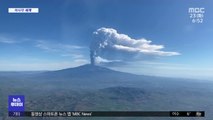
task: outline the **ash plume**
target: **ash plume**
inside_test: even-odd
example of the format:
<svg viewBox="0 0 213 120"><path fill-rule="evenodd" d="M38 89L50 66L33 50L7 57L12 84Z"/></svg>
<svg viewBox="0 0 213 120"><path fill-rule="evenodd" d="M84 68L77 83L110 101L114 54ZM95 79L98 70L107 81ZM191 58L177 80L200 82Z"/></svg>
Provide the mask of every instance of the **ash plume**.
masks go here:
<svg viewBox="0 0 213 120"><path fill-rule="evenodd" d="M95 54L93 50L90 50L90 57L91 65L95 65Z"/></svg>
<svg viewBox="0 0 213 120"><path fill-rule="evenodd" d="M93 33L93 39L90 45L90 54L91 64L94 65L98 63L105 62L111 62L126 61L131 62L135 61L142 60L145 58L152 58L158 56L169 56L180 55L180 53L176 52L170 52L161 50L165 47L162 45L158 45L152 44L152 41L144 38L138 39L134 39L130 37L127 35L118 33L116 29L110 28L105 28L103 27L98 29Z"/></svg>

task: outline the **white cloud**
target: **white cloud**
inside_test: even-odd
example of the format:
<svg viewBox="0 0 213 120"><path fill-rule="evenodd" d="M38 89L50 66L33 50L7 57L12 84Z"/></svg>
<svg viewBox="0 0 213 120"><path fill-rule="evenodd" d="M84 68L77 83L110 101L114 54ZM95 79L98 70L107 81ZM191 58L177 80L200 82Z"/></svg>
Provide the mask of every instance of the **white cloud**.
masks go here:
<svg viewBox="0 0 213 120"><path fill-rule="evenodd" d="M121 60L111 60L105 59L99 56L98 55L95 59L96 64L106 63L115 62L121 62Z"/></svg>
<svg viewBox="0 0 213 120"><path fill-rule="evenodd" d="M94 33L96 37L96 40L94 40L91 46L91 50L92 49L95 51L97 51L97 53L101 51L100 49L112 49L117 51L126 52L130 52L140 54L150 55L157 56L167 56L180 55L180 53L176 52L170 52L161 50L165 47L163 45L159 45L151 44L153 42L150 40L148 40L144 38L140 39L135 39L131 38L127 35L118 33L115 29L111 28L101 28L94 32Z"/></svg>
<svg viewBox="0 0 213 120"><path fill-rule="evenodd" d="M81 54L74 54L64 53L66 54L62 54L61 56L66 57L71 57L77 59L83 58L85 57Z"/></svg>
<svg viewBox="0 0 213 120"><path fill-rule="evenodd" d="M38 40L35 46L35 47L39 48L47 52L54 52L60 54L60 56L67 57L71 57L75 59L83 58L85 57L81 54L82 50L82 49L86 49L86 47L85 47L74 45L65 44L50 42L42 40Z"/></svg>
<svg viewBox="0 0 213 120"><path fill-rule="evenodd" d="M117 66L111 66L110 68L115 70L125 72L141 75L159 76L175 78L188 78L204 80L213 80L213 69L208 66L206 67L200 67L188 64L166 63L159 62L145 61L138 61L140 62L131 63L125 64L127 65Z"/></svg>
<svg viewBox="0 0 213 120"><path fill-rule="evenodd" d="M36 46L36 47L46 50L54 51L63 50L70 50L73 49L71 50L76 49L84 49L85 47L74 45L65 44L50 42L42 40L38 40Z"/></svg>
<svg viewBox="0 0 213 120"><path fill-rule="evenodd" d="M13 38L2 36L1 34L0 39L0 43L4 43L9 44L17 43L18 42L13 39Z"/></svg>
<svg viewBox="0 0 213 120"><path fill-rule="evenodd" d="M25 63L21 62L7 61L0 61L0 71L28 71L51 70L58 70L68 68L76 67L81 65L88 64L88 60L84 59L76 59L72 61L49 61L43 60L45 61L40 60L37 62L29 62Z"/></svg>
<svg viewBox="0 0 213 120"><path fill-rule="evenodd" d="M0 34L0 43L8 44L12 44L25 42L30 40L31 39L25 38L21 38L19 37L6 34Z"/></svg>

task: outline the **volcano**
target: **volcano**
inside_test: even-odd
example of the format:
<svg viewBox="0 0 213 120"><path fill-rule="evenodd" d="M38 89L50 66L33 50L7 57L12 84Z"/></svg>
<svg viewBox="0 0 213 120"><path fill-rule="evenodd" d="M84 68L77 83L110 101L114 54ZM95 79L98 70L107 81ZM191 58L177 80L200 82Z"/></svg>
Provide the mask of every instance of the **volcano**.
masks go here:
<svg viewBox="0 0 213 120"><path fill-rule="evenodd" d="M197 82L193 80L148 76L142 75L138 75L112 70L108 68L107 68L89 64L76 67L54 71L38 72L11 72L7 73L3 72L0 75L0 93L4 99L0 104L5 112L7 109L7 99L8 95L21 94L27 98L26 109L32 111L59 111L99 111L103 110L108 111L144 111L151 110L149 111L176 110L204 110L209 112L207 113L212 113L212 108L207 106L212 106L212 82ZM7 116L6 112L4 114L0 114L0 116ZM156 118L152 118L151 120L156 120ZM204 102L206 106L202 106Z"/></svg>
<svg viewBox="0 0 213 120"><path fill-rule="evenodd" d="M79 88L79 87L86 88L103 88L107 87L120 86L120 85L124 86L132 84L139 85L134 83L137 82L144 82L143 84L147 82L145 81L149 79L149 77L148 76L138 75L112 70L108 68L98 66L90 64L86 64L78 67L65 69L54 71L50 71L41 73L34 76L33 75L33 79L39 79L39 81L42 81L49 82L49 84L57 82L57 83L62 84L66 87Z"/></svg>

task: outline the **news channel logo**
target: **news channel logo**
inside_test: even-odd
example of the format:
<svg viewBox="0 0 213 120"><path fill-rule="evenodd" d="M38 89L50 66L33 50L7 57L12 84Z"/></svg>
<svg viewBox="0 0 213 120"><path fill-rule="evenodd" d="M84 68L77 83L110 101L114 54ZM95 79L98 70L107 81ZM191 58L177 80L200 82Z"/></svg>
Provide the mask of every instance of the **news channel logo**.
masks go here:
<svg viewBox="0 0 213 120"><path fill-rule="evenodd" d="M199 7L201 8L197 7L195 8L189 8L188 10L189 16L191 20L192 23L203 23L204 19L205 8L203 7Z"/></svg>
<svg viewBox="0 0 213 120"><path fill-rule="evenodd" d="M25 109L25 104L24 106L25 100L25 99L24 95L9 95L8 98L8 111L24 111Z"/></svg>

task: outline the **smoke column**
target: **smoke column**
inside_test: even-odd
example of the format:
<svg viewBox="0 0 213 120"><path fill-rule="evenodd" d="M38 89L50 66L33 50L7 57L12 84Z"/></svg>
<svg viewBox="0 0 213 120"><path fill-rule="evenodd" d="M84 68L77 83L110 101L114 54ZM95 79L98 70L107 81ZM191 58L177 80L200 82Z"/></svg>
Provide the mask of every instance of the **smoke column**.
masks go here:
<svg viewBox="0 0 213 120"><path fill-rule="evenodd" d="M95 65L95 57L94 59L95 55L94 57L94 51L92 50L90 50L90 55L91 65Z"/></svg>

